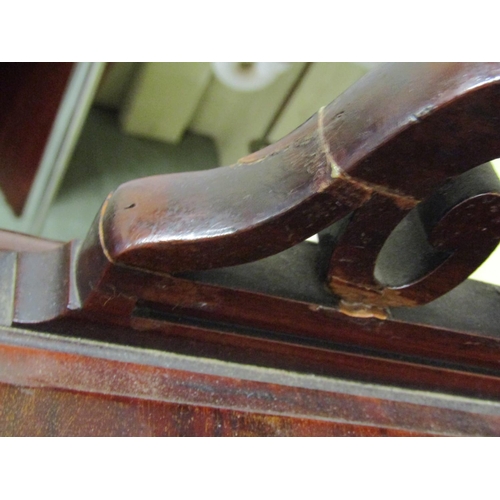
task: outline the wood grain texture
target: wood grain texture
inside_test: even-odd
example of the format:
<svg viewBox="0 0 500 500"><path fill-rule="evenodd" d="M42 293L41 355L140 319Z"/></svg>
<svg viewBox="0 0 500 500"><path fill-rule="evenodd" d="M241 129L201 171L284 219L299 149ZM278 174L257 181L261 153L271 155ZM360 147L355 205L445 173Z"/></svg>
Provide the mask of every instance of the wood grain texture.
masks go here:
<svg viewBox="0 0 500 500"><path fill-rule="evenodd" d="M0 384L0 436L80 436L107 437L111 436L216 437L316 437L380 437L423 436L431 434L388 428L384 428L340 422L334 422L252 413L199 406L164 403L152 401L38 388L24 388Z"/></svg>
<svg viewBox="0 0 500 500"><path fill-rule="evenodd" d="M498 404L408 391L395 391L388 388L341 383L324 378L310 378L279 371L259 369L167 354L157 354L146 350L115 347L109 344L61 341L54 337L31 336L31 345L19 345L27 340L26 333L3 330L0 351L0 395L2 402L0 413L0 430L4 435L23 434L66 435L318 435L413 435L498 435L500 431L500 413Z"/></svg>
<svg viewBox="0 0 500 500"><path fill-rule="evenodd" d="M124 268L111 268L100 291L94 290L86 306L88 319L131 327L139 334L123 333L121 342L137 343L176 352L307 373L312 373L357 380L494 399L500 394L498 375L499 338L495 329L482 332L481 328L468 331L456 326L436 327L418 324L418 314L413 324L399 320L370 318L354 318L341 313L326 293L322 301L307 302L304 296L301 301L272 295L262 285L260 292L243 290L247 285L236 276L232 283L227 270L218 277L213 270L209 283L203 283L203 275L189 280ZM494 300L490 308L482 312L494 325L497 306ZM293 259L286 259L288 270L294 277ZM270 262L266 273L271 275L277 267ZM255 271L250 266L247 271L239 271L244 275L252 275ZM451 315L458 305L448 305Z"/></svg>
<svg viewBox="0 0 500 500"><path fill-rule="evenodd" d="M497 243L500 233L499 183L486 161L500 152L496 123L500 115L500 64L387 65L373 73L283 140L230 166L206 172L160 176L126 183L108 197L83 243L33 242L29 238L0 235L6 246L0 256L0 302L5 305L0 338L0 394L12 408L4 414L5 433L34 432L39 412L43 433L56 434L83 432L131 435L266 434L304 435L331 434L375 434L500 435L500 347L498 290L462 284L449 296L444 293L459 284ZM328 225L316 246L299 241ZM413 313L394 307L428 302L440 298ZM10 415L21 415L26 426L12 424ZM127 419L129 426L113 423L116 418ZM70 420L81 403L82 414ZM466 318L480 313L476 322Z"/></svg>
<svg viewBox="0 0 500 500"><path fill-rule="evenodd" d="M333 292L350 304L362 304L361 313L368 307L407 306L430 302L463 281L482 263L500 241L500 183L489 165L477 166L500 155L500 141L496 132L500 108L500 64L398 64L382 66L357 82L340 97L282 140L229 166L202 172L149 177L124 184L108 197L84 245L79 273L98 283L106 265L124 265L155 272L174 273L237 265L276 254L350 215L350 221L336 237L327 281ZM377 260L391 234L410 219L415 221L405 244L423 264L418 273L402 271L393 281L377 271ZM97 264L97 246L106 259L87 270L88 252ZM473 248L466 243L472 238L477 242ZM400 261L409 260L402 249ZM437 211L441 217L426 216Z"/></svg>
<svg viewBox="0 0 500 500"><path fill-rule="evenodd" d="M14 308L14 321L40 331L50 331L64 335L76 329L78 336L127 345L134 345L208 358L305 373L497 400L500 393L498 362L500 339L496 326L498 311L496 300L489 300L482 310L483 320L475 327L448 322L438 326L422 323L418 315L410 322L403 319L349 316L339 310L337 301L323 286L317 272L318 247L305 243L275 257L253 264L178 277L118 266L110 266L98 287L90 287L83 307L74 302L72 307L61 312L75 288L73 282L60 280L57 297L47 286L46 272L50 272L51 255L58 256L62 271L68 267L60 257L70 258L71 246L61 245L58 251L31 254L29 258L42 263L37 272L26 273L19 267L14 289L4 291ZM444 307L444 317L454 316L454 310L464 307L452 301ZM119 328L110 334L106 325ZM50 323L37 321L36 314ZM275 280L266 280L264 276L275 276ZM258 278L256 282L248 281L251 276Z"/></svg>

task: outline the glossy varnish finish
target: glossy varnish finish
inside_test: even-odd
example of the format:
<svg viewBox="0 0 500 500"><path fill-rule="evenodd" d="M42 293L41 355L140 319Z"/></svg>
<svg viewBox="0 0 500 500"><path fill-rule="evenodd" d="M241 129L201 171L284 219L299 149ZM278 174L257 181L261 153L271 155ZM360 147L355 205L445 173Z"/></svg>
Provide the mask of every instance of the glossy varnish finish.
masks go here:
<svg viewBox="0 0 500 500"><path fill-rule="evenodd" d="M500 64L395 64L385 65L365 77L284 139L227 167L206 171L141 179L124 184L108 197L83 246L79 266L83 300L87 297L89 277L93 288L98 287L108 265L120 264L151 271L171 273L217 268L253 261L289 248L311 235L352 214L333 250L328 278L329 288L346 302L371 307L406 306L429 302L459 284L490 254L500 239L500 184L488 165L475 169L482 163L500 156L500 140L496 130L500 111ZM377 259L389 235L414 210L420 210L408 226L406 239L427 239L431 252L447 254L437 265L434 258L424 258L418 272L401 274L394 285L376 274ZM422 204L440 205L440 218L426 219ZM473 236L477 246L463 244ZM475 190L462 189L471 182ZM459 239L452 236L455 231L462 235ZM403 262L409 257L400 251Z"/></svg>
<svg viewBox="0 0 500 500"><path fill-rule="evenodd" d="M0 414L0 429L3 434L86 435L278 435L493 435L500 434L500 408L498 404L408 391L400 391L351 383L340 383L326 378L302 376L284 372L222 363L169 354L162 354L95 343L62 341L50 336L35 337L26 332L3 329L0 353L1 395L5 403Z"/></svg>
<svg viewBox="0 0 500 500"><path fill-rule="evenodd" d="M38 408L43 408L40 426L49 434L95 433L141 435L259 434L310 435L324 434L399 435L403 433L450 435L500 435L500 344L498 294L493 287L460 283L483 261L500 240L500 184L487 161L499 156L500 64L415 64L383 66L366 77L284 139L229 166L209 171L153 177L124 184L106 199L84 242L58 243L1 233L0 276L1 330L0 355L0 394L26 424L17 426L4 413L3 433L33 433ZM462 312L469 299L483 301L471 313L481 310L479 321L471 323ZM299 242L321 229L319 246ZM129 426L112 423L116 418L126 419ZM418 306L413 314L400 306Z"/></svg>
<svg viewBox="0 0 500 500"><path fill-rule="evenodd" d="M245 291L240 287L230 288L151 273L146 275L134 270L113 268L107 276L107 293L94 296L93 312L86 315L90 319L97 317L96 308L100 307L99 319L103 322L131 326L142 333L151 332L162 338L170 350L250 363L279 368L382 383L392 382L409 387L460 393L497 399L500 392L498 362L500 351L500 340L496 335L459 332L451 329L404 323L390 319L366 318L352 318L338 311L336 307L293 300Z"/></svg>
<svg viewBox="0 0 500 500"><path fill-rule="evenodd" d="M183 405L136 399L45 389L22 388L0 384L0 399L3 403L0 409L0 436L117 436L214 437L291 436L312 437L316 436L369 437L424 436L429 434L396 429L346 423L254 413L191 405Z"/></svg>

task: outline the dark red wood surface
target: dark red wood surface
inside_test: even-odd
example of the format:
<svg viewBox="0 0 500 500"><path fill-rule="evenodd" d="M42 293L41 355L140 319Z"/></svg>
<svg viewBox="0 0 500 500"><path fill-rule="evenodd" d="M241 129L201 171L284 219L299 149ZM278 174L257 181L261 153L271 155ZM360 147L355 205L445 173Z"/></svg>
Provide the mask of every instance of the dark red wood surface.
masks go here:
<svg viewBox="0 0 500 500"><path fill-rule="evenodd" d="M479 335L475 332L465 332L416 324L408 324L390 319L348 317L333 306L325 306L176 278L124 268L112 268L106 277L107 287L101 295L94 294L88 313L84 313L90 320L98 318L104 323L128 326L143 333L152 332L166 338L165 345L171 350L259 365L380 383L395 383L403 386L497 399L500 395L498 363L500 352L500 338L493 335Z"/></svg>
<svg viewBox="0 0 500 500"><path fill-rule="evenodd" d="M7 201L17 216L21 215L37 171L73 67L73 63L0 63L0 186Z"/></svg>
<svg viewBox="0 0 500 500"><path fill-rule="evenodd" d="M254 368L173 355L96 343L65 342L49 336L38 337L3 329L0 350L0 395L3 403L0 410L0 433L7 435L361 435L369 436L402 435L500 435L500 408L498 404L409 391L398 391L388 388L352 383L343 385L327 378L312 378L279 371ZM11 344L28 343L28 339L37 346Z"/></svg>
<svg viewBox="0 0 500 500"><path fill-rule="evenodd" d="M433 434L341 422L335 422L230 410L202 406L165 403L154 401L48 389L28 388L0 384L0 436L82 436L107 437L111 436L200 437L274 437L375 437L424 436Z"/></svg>
<svg viewBox="0 0 500 500"><path fill-rule="evenodd" d="M204 172L153 177L124 184L106 199L84 242L56 243L5 233L0 236L0 323L0 394L12 409L0 416L5 434L34 433L39 418L43 432L53 435L79 433L139 435L262 434L305 435L357 434L362 435L500 435L500 343L498 295L494 287L461 285L452 292L489 254L500 239L500 184L487 161L500 155L500 64L388 64L369 75L283 140L230 166ZM298 242L321 229L319 246ZM413 314L396 307L427 303L441 297ZM482 315L476 322L467 319L465 310ZM123 417L129 424L117 425L114 419Z"/></svg>
<svg viewBox="0 0 500 500"><path fill-rule="evenodd" d="M83 298L87 293L87 282L97 287L108 265L120 264L155 272L170 273L217 268L253 261L280 252L347 216L351 217L332 250L328 282L333 292L349 303L380 307L405 306L429 302L464 281L500 242L500 183L489 165L478 166L500 155L500 140L496 129L500 115L500 64L421 64L387 64L372 72L282 140L229 166L211 170L153 177L128 182L109 195L83 246L79 269ZM390 234L417 209L413 225L408 224L405 248L394 251L402 262L421 259L417 271L407 272L402 264L400 274L389 279L377 270L377 260ZM474 237L475 246L466 244ZM418 238L423 242L415 249Z"/></svg>

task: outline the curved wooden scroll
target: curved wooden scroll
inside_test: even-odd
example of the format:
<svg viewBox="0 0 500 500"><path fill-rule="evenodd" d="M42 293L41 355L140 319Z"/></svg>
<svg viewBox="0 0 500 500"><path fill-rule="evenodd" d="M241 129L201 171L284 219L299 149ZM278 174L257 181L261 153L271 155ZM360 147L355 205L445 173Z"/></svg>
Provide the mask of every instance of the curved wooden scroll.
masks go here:
<svg viewBox="0 0 500 500"><path fill-rule="evenodd" d="M169 273L229 266L262 258L284 250L348 215L332 255L328 279L331 289L346 301L379 305L411 305L431 301L462 281L484 260L498 242L500 233L500 188L489 166L474 168L500 155L500 64L429 64L390 64L375 70L281 141L241 160L236 165L200 172L152 177L125 183L107 198L82 248L77 269L80 292L83 298L102 281L109 265L123 265L156 272ZM395 260L395 254L402 263L392 275L387 264ZM403 263L412 260L421 264L408 269Z"/></svg>

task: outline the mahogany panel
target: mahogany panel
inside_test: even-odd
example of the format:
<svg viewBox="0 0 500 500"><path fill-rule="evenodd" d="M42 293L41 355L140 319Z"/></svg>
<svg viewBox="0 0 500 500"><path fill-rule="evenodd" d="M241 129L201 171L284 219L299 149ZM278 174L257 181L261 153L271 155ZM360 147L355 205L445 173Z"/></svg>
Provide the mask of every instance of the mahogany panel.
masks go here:
<svg viewBox="0 0 500 500"><path fill-rule="evenodd" d="M200 435L271 434L308 435L353 434L368 435L436 434L441 435L500 435L500 406L496 403L379 387L364 384L348 383L320 377L306 377L286 372L248 367L138 349L121 348L107 344L61 341L51 336L30 334L10 329L3 331L0 350L0 395L2 402L0 413L0 429L6 434L32 434L36 425L43 434L142 435L147 434Z"/></svg>
<svg viewBox="0 0 500 500"><path fill-rule="evenodd" d="M199 406L166 403L154 401L39 388L26 388L0 384L0 436L85 436L102 437L115 436L212 437L254 437L258 436L275 437L316 437L392 437L433 435L428 433L341 422L335 422L252 413Z"/></svg>

